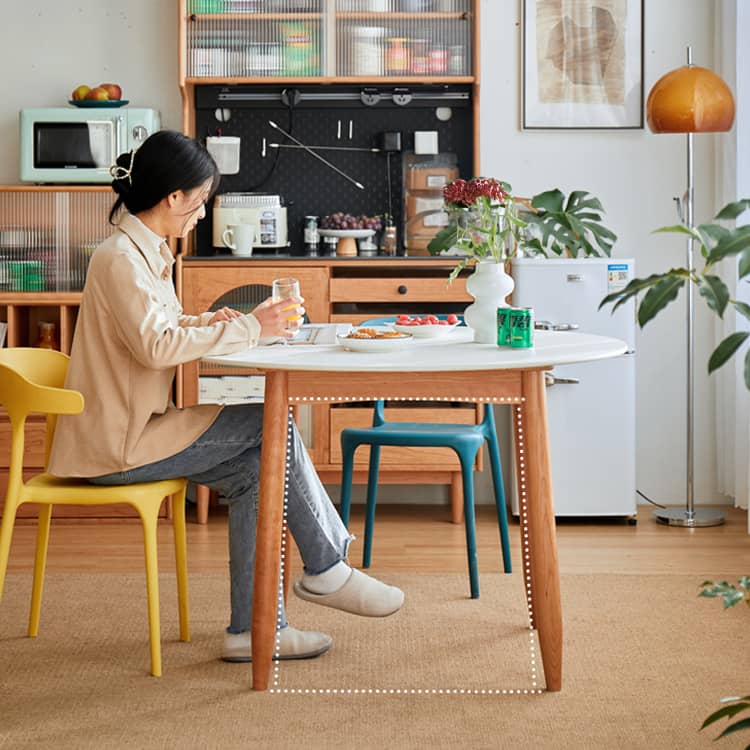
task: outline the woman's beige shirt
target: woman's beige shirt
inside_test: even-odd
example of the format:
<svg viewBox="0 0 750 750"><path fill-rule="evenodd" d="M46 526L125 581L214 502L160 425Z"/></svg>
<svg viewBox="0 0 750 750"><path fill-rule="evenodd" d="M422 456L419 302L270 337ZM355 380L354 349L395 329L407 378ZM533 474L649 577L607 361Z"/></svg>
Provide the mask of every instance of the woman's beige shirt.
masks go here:
<svg viewBox="0 0 750 750"><path fill-rule="evenodd" d="M58 476L91 477L138 467L174 455L194 442L212 423L221 407L211 404L177 410L171 402L171 390L176 366L209 355L233 353L256 345L260 334L260 323L251 315L207 325L211 312L196 316L183 315L172 281L173 256L165 242L133 215L124 214L115 232L96 249L90 262L75 331L66 386L83 393L85 404L82 414L59 417L47 471Z"/></svg>

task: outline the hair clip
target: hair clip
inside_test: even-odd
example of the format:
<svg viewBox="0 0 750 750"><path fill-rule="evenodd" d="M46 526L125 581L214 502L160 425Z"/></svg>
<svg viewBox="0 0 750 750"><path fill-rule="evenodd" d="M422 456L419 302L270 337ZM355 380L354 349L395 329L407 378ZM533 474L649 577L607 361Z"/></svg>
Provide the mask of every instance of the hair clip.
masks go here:
<svg viewBox="0 0 750 750"><path fill-rule="evenodd" d="M109 172L113 179L118 180L127 178L128 182L132 187L132 174L135 151L131 149L130 154L130 163L128 168L126 168L116 164L110 167Z"/></svg>

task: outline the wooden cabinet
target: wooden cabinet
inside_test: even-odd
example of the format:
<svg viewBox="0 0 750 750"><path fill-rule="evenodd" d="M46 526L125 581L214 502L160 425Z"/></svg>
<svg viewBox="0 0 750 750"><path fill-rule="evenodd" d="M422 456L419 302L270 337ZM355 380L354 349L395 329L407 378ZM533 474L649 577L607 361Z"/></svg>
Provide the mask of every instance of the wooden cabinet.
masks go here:
<svg viewBox="0 0 750 750"><path fill-rule="evenodd" d="M471 82L474 77L478 0L180 0L180 82L182 86L196 83L268 81L313 82L325 80L352 81L390 80L415 83L449 81Z"/></svg>

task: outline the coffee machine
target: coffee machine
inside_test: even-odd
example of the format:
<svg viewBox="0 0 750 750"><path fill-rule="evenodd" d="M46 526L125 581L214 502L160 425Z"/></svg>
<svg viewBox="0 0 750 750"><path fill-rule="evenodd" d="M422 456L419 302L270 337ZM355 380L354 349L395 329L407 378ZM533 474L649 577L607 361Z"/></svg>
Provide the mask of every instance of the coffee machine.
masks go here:
<svg viewBox="0 0 750 750"><path fill-rule="evenodd" d="M267 248L272 249L288 247L287 209L282 204L281 196L269 194L244 192L218 194L214 201L212 243L215 248L225 248L223 237L224 231L229 225L246 223L255 226L256 248L261 249Z"/></svg>

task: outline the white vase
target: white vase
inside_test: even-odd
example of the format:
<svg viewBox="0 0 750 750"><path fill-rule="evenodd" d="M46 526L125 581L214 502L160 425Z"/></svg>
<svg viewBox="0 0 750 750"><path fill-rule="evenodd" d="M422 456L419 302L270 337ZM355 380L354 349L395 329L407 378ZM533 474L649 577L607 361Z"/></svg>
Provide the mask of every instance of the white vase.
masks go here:
<svg viewBox="0 0 750 750"><path fill-rule="evenodd" d="M465 323L474 331L474 341L478 343L491 344L497 344L497 308L502 307L507 307L506 297L513 291L514 282L511 276L506 273L504 264L493 261L481 261L476 264L474 272L466 281L466 289L476 301L468 306L464 313Z"/></svg>

